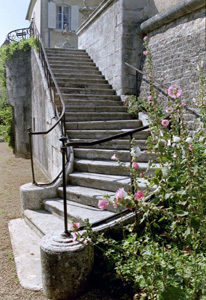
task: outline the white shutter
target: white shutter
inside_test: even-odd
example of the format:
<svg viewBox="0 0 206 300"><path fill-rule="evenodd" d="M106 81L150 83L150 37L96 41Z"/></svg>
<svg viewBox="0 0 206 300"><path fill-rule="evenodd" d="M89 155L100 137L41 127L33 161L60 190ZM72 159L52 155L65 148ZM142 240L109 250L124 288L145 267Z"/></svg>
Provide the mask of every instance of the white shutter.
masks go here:
<svg viewBox="0 0 206 300"><path fill-rule="evenodd" d="M53 2L48 2L48 28L51 28L55 29L56 27L56 4Z"/></svg>
<svg viewBox="0 0 206 300"><path fill-rule="evenodd" d="M71 31L74 31L78 29L79 25L79 7L75 5L73 6L71 6Z"/></svg>

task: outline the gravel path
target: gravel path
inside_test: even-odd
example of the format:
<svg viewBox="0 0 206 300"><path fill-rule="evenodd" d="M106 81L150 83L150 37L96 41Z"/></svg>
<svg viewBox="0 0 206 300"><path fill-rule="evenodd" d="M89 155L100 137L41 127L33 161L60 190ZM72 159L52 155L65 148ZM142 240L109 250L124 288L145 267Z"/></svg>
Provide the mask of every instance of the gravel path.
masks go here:
<svg viewBox="0 0 206 300"><path fill-rule="evenodd" d="M8 228L8 222L12 219L21 217L20 208L20 201L19 190L20 186L31 181L31 174L30 161L26 159L18 158L13 155L12 150L8 147L6 143L0 143L0 267L1 265L0 274L0 300L44 300L46 299L41 292L30 291L22 288L18 281L16 273L15 264L13 257ZM121 300L121 298L117 299L112 298L103 291L93 288L88 293L80 297L78 300ZM43 179L43 175L37 170L37 178L40 182Z"/></svg>

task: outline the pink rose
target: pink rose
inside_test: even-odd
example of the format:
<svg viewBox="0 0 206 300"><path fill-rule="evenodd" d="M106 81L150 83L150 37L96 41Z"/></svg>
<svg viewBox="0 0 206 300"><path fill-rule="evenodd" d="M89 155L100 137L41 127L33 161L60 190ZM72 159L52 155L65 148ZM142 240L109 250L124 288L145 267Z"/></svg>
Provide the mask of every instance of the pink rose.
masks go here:
<svg viewBox="0 0 206 300"><path fill-rule="evenodd" d="M113 157L112 155L111 160L117 160L117 155L115 154L113 154Z"/></svg>
<svg viewBox="0 0 206 300"><path fill-rule="evenodd" d="M104 210L109 204L110 203L106 200L99 200L98 203L98 207L102 210Z"/></svg>
<svg viewBox="0 0 206 300"><path fill-rule="evenodd" d="M139 190L135 193L134 197L135 195L135 198L140 200L144 198L145 196L144 192L140 190Z"/></svg>
<svg viewBox="0 0 206 300"><path fill-rule="evenodd" d="M175 99L180 97L182 93L182 89L177 85L173 85L169 87L168 92L168 93L170 97Z"/></svg>
<svg viewBox="0 0 206 300"><path fill-rule="evenodd" d="M185 103L181 103L181 106L184 108L186 104Z"/></svg>
<svg viewBox="0 0 206 300"><path fill-rule="evenodd" d="M148 40L148 36L145 36L144 39L145 41Z"/></svg>
<svg viewBox="0 0 206 300"><path fill-rule="evenodd" d="M150 101L153 100L152 96L150 96L152 95L148 96L148 100Z"/></svg>
<svg viewBox="0 0 206 300"><path fill-rule="evenodd" d="M201 64L202 69L203 68L205 63L204 62L202 59Z"/></svg>
<svg viewBox="0 0 206 300"><path fill-rule="evenodd" d="M74 243L77 239L77 233L75 232L70 233L72 234L73 238L73 241Z"/></svg>
<svg viewBox="0 0 206 300"><path fill-rule="evenodd" d="M143 51L143 54L146 55L148 54L148 51Z"/></svg>
<svg viewBox="0 0 206 300"><path fill-rule="evenodd" d="M143 177L143 173L140 173L140 177Z"/></svg>
<svg viewBox="0 0 206 300"><path fill-rule="evenodd" d="M195 104L196 102L196 98L193 98L192 100Z"/></svg>
<svg viewBox="0 0 206 300"><path fill-rule="evenodd" d="M124 198L124 194L125 194L124 188L120 188L116 193L115 196L116 200Z"/></svg>
<svg viewBox="0 0 206 300"><path fill-rule="evenodd" d="M161 124L163 124L161 125L167 127L169 125L169 121L165 119L166 120L162 120Z"/></svg>
<svg viewBox="0 0 206 300"><path fill-rule="evenodd" d="M189 149L192 150L193 150L193 146L191 145L189 145Z"/></svg>
<svg viewBox="0 0 206 300"><path fill-rule="evenodd" d="M139 167L138 163L137 162L133 162L132 165L133 170L134 169L138 169Z"/></svg>
<svg viewBox="0 0 206 300"><path fill-rule="evenodd" d="M203 101L203 104L206 105L206 101Z"/></svg>
<svg viewBox="0 0 206 300"><path fill-rule="evenodd" d="M80 223L74 223L70 226L70 230L77 229L81 228L80 227Z"/></svg>

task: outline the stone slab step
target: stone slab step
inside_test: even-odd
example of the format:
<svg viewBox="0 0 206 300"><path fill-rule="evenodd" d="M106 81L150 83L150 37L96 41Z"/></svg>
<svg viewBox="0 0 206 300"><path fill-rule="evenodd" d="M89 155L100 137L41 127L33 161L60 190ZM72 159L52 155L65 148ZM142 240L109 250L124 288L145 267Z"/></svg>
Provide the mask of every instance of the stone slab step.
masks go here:
<svg viewBox="0 0 206 300"><path fill-rule="evenodd" d="M24 213L24 219L27 224L39 237L43 237L46 234L51 233L57 231L64 231L64 224L62 220L58 217L44 210L25 210ZM71 220L70 223L71 225Z"/></svg>
<svg viewBox="0 0 206 300"><path fill-rule="evenodd" d="M50 54L75 54L79 55L77 54L84 54L88 55L86 51L82 49L70 49L54 48L47 48L45 49L47 54L49 55Z"/></svg>
<svg viewBox="0 0 206 300"><path fill-rule="evenodd" d="M86 81L82 83L83 82L72 81L68 80L67 83L58 83L59 87L60 88L64 90L64 89L66 90L71 88L82 89L89 89L94 90L92 89L102 90L100 89L112 90L112 86L106 83L99 83L95 81L90 83L86 82Z"/></svg>
<svg viewBox="0 0 206 300"><path fill-rule="evenodd" d="M69 62L73 63L77 62L78 64L85 63L93 63L93 60L88 57L90 56L79 56L69 55L65 56L57 55L49 55L48 58L49 58L49 62L52 64L61 63L65 63L63 62L71 63Z"/></svg>
<svg viewBox="0 0 206 300"><path fill-rule="evenodd" d="M89 206L83 204L70 201L67 201L67 212L69 219L73 218L78 221L82 225L84 225L84 220L89 218L89 222L92 224L98 221L100 221L108 217L110 217L114 215L114 213L109 211L103 211L98 208L93 207ZM57 215L63 216L63 199L59 198L54 198L56 199L46 199L43 201L45 206L45 209L52 213L59 214Z"/></svg>
<svg viewBox="0 0 206 300"><path fill-rule="evenodd" d="M107 85L105 85L104 88L100 88L100 89L93 87L95 88L89 88L91 87L86 88L82 88L62 87L61 90L62 93L71 94L81 94L88 95L86 94L99 95L115 95L115 91L112 89L107 89Z"/></svg>
<svg viewBox="0 0 206 300"><path fill-rule="evenodd" d="M97 100L99 101L93 100L74 100L76 99L72 100L67 100L69 99L65 100L65 106L69 108L69 107L73 106L84 107L101 107L99 108L106 106L106 107L111 106L111 107L118 106L122 106L122 102L121 104L120 100Z"/></svg>
<svg viewBox="0 0 206 300"><path fill-rule="evenodd" d="M113 129L111 130L120 129L134 129L139 127L142 125L140 120L108 120L106 121L100 121L80 122L67 122L66 125L66 129L70 130L72 129L79 130L94 129L98 130L98 129L102 130L107 129ZM116 111L118 111L118 106ZM100 109L101 111L101 106Z"/></svg>
<svg viewBox="0 0 206 300"><path fill-rule="evenodd" d="M93 173L81 172L74 172L69 175L68 179L68 183L72 185L77 185L85 187L92 188L114 192L116 192L118 189L123 187L126 191L129 191L130 187L130 181L131 181L129 176L125 176L109 175ZM146 183L144 179L140 178L140 182L139 185L140 189L146 189Z"/></svg>
<svg viewBox="0 0 206 300"><path fill-rule="evenodd" d="M66 59L63 61L56 60L55 62L49 59L50 63L50 66L53 68L63 68L63 69L68 67L81 68L89 67L93 67L97 68L95 64L92 60L85 61L73 60Z"/></svg>
<svg viewBox="0 0 206 300"><path fill-rule="evenodd" d="M105 149L110 150L108 149L115 150L130 150L130 140L126 139L124 139L119 140L115 140L103 143L98 145L92 146L87 146L87 149ZM144 140L137 140L136 139L135 144L140 147L141 150L146 150L147 148L146 144L146 140L142 139ZM70 139L71 142L91 142L95 140L93 139L89 139L85 138L83 139Z"/></svg>
<svg viewBox="0 0 206 300"><path fill-rule="evenodd" d="M93 101L104 100L121 101L119 96L117 95L101 95L83 94L70 94L62 93L63 99L64 97L65 103L68 100L81 100L88 101L86 100Z"/></svg>
<svg viewBox="0 0 206 300"><path fill-rule="evenodd" d="M114 212L117 212L117 209L112 206L114 205L112 205L115 193L114 192L106 191L95 189L85 187L68 185L66 189L67 198L68 200L83 204L88 206L92 206L98 208L98 201L101 200L106 200L105 196L107 195L111 198L109 200L111 204L107 206L106 210ZM58 192L59 196L63 198L63 189L61 186L59 189L58 187Z"/></svg>
<svg viewBox="0 0 206 300"><path fill-rule="evenodd" d="M119 130L67 130L68 137L71 139L92 139L96 140L97 139L101 139L114 136L115 135L126 132L130 129L121 129ZM142 131L134 134L133 137L137 139L137 140L141 140L145 139L145 141L150 134L148 131ZM128 139L128 136L124 137L121 139Z"/></svg>
<svg viewBox="0 0 206 300"><path fill-rule="evenodd" d="M74 152L75 158L82 159L87 159L95 161L95 160L108 161L112 161L111 158L114 154L116 154L121 162L128 162L131 160L130 151L128 150L118 150L100 149L96 149L78 148L74 148ZM148 162L150 157L149 154L145 153L142 151L140 156L138 158L138 163L141 162Z"/></svg>
<svg viewBox="0 0 206 300"><path fill-rule="evenodd" d="M71 68L62 69L58 69L54 68L52 69L53 73L57 78L64 75L69 76L75 77L76 76L84 76L97 75L101 75L101 72L97 69L91 68L79 69L75 69L71 67Z"/></svg>
<svg viewBox="0 0 206 300"><path fill-rule="evenodd" d="M57 79L57 82L59 86L70 86L70 84L74 84L87 85L99 85L108 84L108 82L107 80L100 77L101 78L93 78L89 79L84 77L81 77L76 80L72 78L71 77L68 81L68 78Z"/></svg>
<svg viewBox="0 0 206 300"><path fill-rule="evenodd" d="M26 224L23 219L16 219L9 222L9 229L12 247L16 266L18 278L20 283L25 289L34 290L38 291L42 289L41 263L40 256L40 238Z"/></svg>
<svg viewBox="0 0 206 300"><path fill-rule="evenodd" d="M119 164L118 162L114 161L93 160L83 159L78 159L76 158L74 162L74 170L78 172L84 172L102 174L115 175L119 175L119 174L123 175L130 176L130 171L129 166L130 168L130 163L128 162L123 162ZM138 160L139 167L138 171L142 173L146 172L148 166L148 162L143 162ZM149 173L151 174L152 169Z"/></svg>
<svg viewBox="0 0 206 300"><path fill-rule="evenodd" d="M65 74L59 73L61 74L56 74L55 77L58 83L60 79L61 80L67 80L65 81L72 80L79 81L87 79L90 80L105 80L105 78L101 73L93 75L91 74L87 74L85 78L85 75L86 74L79 74L75 73L71 74Z"/></svg>
<svg viewBox="0 0 206 300"><path fill-rule="evenodd" d="M73 121L87 121L108 120L120 120L124 119L124 120L128 119L128 120L130 119L130 115L128 113L120 112L115 113L113 112L103 112L99 113L95 112L65 112L66 122Z"/></svg>
<svg viewBox="0 0 206 300"><path fill-rule="evenodd" d="M61 65L59 64L51 64L51 66L52 70L57 71L64 71L62 72L73 71L81 72L84 71L99 71L98 67L94 64L93 65L83 64L81 66L74 64L69 64L67 65L66 63Z"/></svg>
<svg viewBox="0 0 206 300"><path fill-rule="evenodd" d="M85 52L75 52L77 53L71 52L64 53L60 52L53 53L51 52L47 52L47 56L50 61L50 58L55 58L56 60L61 59L65 60L70 59L70 60L75 59L73 60L82 59L91 59L87 53Z"/></svg>
<svg viewBox="0 0 206 300"><path fill-rule="evenodd" d="M70 106L66 105L66 111L71 112L100 112L98 113L105 112L127 112L127 108L123 106L90 106ZM75 128L73 126L73 129L78 128L75 125ZM71 126L68 127L71 128ZM85 127L86 129L86 126Z"/></svg>

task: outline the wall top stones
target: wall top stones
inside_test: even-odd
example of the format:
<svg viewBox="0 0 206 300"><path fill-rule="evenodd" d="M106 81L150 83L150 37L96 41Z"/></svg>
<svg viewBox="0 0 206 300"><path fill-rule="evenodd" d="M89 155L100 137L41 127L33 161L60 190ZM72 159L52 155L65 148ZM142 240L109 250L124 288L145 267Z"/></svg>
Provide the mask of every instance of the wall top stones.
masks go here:
<svg viewBox="0 0 206 300"><path fill-rule="evenodd" d="M146 21L141 24L140 28L140 32L143 33L147 33L165 25L183 16L201 8L205 6L206 8L206 4L204 0L182 0L182 1L162 12L152 17Z"/></svg>

